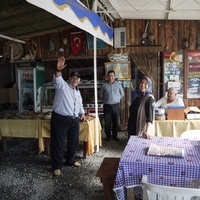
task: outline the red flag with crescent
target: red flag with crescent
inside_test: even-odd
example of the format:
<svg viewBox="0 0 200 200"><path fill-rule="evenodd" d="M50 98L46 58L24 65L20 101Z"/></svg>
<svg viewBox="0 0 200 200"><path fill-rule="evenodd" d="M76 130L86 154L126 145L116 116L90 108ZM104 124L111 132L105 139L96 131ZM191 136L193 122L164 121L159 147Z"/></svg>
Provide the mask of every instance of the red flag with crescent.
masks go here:
<svg viewBox="0 0 200 200"><path fill-rule="evenodd" d="M73 32L75 33L70 33L70 40L72 52L73 55L77 55L82 54L83 44L83 32Z"/></svg>

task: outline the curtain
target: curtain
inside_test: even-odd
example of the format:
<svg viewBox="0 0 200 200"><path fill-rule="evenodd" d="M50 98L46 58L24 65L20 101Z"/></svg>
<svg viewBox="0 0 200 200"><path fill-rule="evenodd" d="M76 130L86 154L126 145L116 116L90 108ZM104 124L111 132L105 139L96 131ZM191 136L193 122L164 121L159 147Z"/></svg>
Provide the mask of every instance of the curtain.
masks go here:
<svg viewBox="0 0 200 200"><path fill-rule="evenodd" d="M152 80L153 92L156 98L157 95L158 97L159 90L160 74L159 61L159 54L158 52L156 53L132 53L130 56L133 61L138 68L141 72L143 74L146 76L147 76Z"/></svg>

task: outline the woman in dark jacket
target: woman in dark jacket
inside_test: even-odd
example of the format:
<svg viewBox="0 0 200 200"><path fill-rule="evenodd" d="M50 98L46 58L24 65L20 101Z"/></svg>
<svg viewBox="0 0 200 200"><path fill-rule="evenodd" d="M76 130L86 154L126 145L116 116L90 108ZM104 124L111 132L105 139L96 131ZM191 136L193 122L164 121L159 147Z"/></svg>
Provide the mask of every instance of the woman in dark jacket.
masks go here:
<svg viewBox="0 0 200 200"><path fill-rule="evenodd" d="M146 76L145 76L141 79L139 87L140 92L139 93L129 108L129 112L128 127L127 126L128 132L128 136L134 135L138 135L144 137L148 139L151 139L154 135L155 130L154 125L154 109L155 101L154 97L152 93L152 82L150 78Z"/></svg>

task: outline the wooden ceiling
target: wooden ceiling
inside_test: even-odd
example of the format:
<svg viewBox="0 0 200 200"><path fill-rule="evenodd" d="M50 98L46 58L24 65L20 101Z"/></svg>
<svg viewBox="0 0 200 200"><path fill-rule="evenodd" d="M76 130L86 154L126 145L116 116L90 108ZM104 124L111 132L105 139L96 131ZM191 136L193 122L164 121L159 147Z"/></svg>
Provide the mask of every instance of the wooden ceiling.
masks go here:
<svg viewBox="0 0 200 200"><path fill-rule="evenodd" d="M4 35L18 39L25 40L25 41L32 37L38 36L50 33L61 31L73 27L72 25L48 12L27 2L26 0L0 0L0 34ZM120 18L124 20L127 19L181 19L196 20L200 18L200 0L175 0L177 1L169 0L160 1L158 0L146 0L142 1L134 0L98 0L98 5L102 4L105 9L105 13L109 14L114 19ZM80 2L90 9L92 9L93 0L80 0Z"/></svg>
<svg viewBox="0 0 200 200"><path fill-rule="evenodd" d="M44 10L29 3L24 0L1 0L0 3L0 34L18 39L25 40L25 41L32 37L38 36L50 33L61 31L73 27L72 25L63 20ZM91 6L92 0L82 0L81 2L87 6Z"/></svg>
<svg viewBox="0 0 200 200"><path fill-rule="evenodd" d="M74 28L74 26L67 22L44 10L29 3L25 0L0 0L0 34L6 36L28 42L31 38L48 34L53 33L62 32L62 31ZM93 61L92 57L85 58L83 63L83 58L81 57L76 59L69 59L67 64L71 67L74 66L80 67L89 66L93 66ZM0 37L0 56L3 50L3 47L8 40ZM83 4L91 9L93 0L80 0ZM105 57L101 57L103 58L98 58L98 65L102 66L105 61ZM50 65L55 65L56 60L43 60Z"/></svg>

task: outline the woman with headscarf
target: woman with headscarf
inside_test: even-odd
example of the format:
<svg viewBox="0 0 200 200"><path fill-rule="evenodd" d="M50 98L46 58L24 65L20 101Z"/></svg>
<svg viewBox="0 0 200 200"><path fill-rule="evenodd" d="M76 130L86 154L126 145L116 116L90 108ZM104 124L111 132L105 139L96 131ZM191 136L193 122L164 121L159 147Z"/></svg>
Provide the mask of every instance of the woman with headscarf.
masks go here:
<svg viewBox="0 0 200 200"><path fill-rule="evenodd" d="M154 135L154 107L155 101L154 97L152 93L152 82L150 78L146 76L145 76L141 79L139 87L139 93L129 108L129 116L127 130L128 128L128 136L135 135L141 136L147 138L147 139L151 139Z"/></svg>

